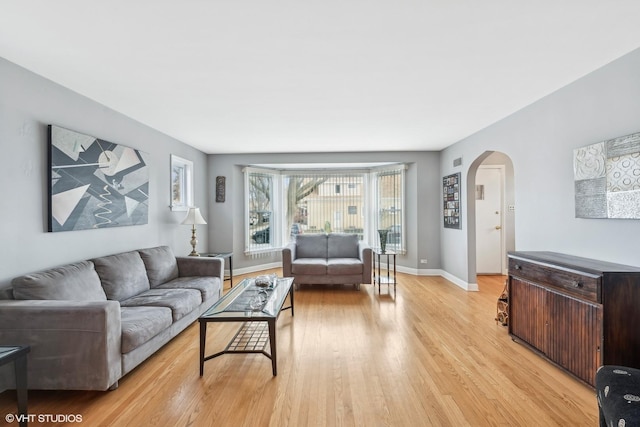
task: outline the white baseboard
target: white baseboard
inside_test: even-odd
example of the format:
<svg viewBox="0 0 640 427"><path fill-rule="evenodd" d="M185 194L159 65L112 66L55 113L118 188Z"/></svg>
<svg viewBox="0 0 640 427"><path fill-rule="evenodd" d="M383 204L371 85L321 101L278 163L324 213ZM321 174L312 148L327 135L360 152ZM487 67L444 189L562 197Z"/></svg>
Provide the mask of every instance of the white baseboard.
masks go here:
<svg viewBox="0 0 640 427"><path fill-rule="evenodd" d="M458 286L467 291L478 291L479 289L477 283L471 283L464 281L457 277L445 271L441 270L439 275Z"/></svg>
<svg viewBox="0 0 640 427"><path fill-rule="evenodd" d="M469 283L441 269L414 269L401 266L397 266L397 271L403 273L418 276L440 276L451 282L457 286L467 291L478 291L479 289L477 283ZM280 262L274 262L274 263L258 265L240 269L234 269L234 275L248 274L251 273L264 270L283 267Z"/></svg>
<svg viewBox="0 0 640 427"><path fill-rule="evenodd" d="M248 274L264 270L276 268L282 268L282 262L273 262L273 263L257 265L238 269L234 269L233 273L236 275Z"/></svg>

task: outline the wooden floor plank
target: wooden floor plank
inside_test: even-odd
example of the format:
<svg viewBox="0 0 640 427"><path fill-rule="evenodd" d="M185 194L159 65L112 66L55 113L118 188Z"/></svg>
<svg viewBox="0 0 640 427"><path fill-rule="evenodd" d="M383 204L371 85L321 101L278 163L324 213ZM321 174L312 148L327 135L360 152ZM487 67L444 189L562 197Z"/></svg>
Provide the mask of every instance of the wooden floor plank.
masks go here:
<svg viewBox="0 0 640 427"><path fill-rule="evenodd" d="M60 391L29 391L29 409L32 414L82 414L83 425L104 426L490 426L534 426L597 425L597 408L594 391L511 339L506 328L495 322L496 301L504 285L504 276L479 276L480 292L466 292L440 277L413 276L399 273L396 295L383 286L381 294L370 285L363 285L359 291L350 286L303 286L296 293L296 315L292 319L290 311L283 312L278 322L278 377L271 376L271 361L260 354L226 355L206 362L204 376L200 379L198 370L199 330L197 322L120 381L119 389L109 392ZM208 324L208 353L223 348L238 328L239 324ZM16 414L15 391L0 392L0 415Z"/></svg>

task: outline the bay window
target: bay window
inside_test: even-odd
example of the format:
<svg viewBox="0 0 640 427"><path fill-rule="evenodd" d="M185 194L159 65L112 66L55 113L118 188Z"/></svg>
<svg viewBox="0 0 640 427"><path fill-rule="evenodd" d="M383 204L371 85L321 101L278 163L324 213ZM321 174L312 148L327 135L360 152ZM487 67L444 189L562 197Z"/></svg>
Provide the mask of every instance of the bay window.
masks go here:
<svg viewBox="0 0 640 427"><path fill-rule="evenodd" d="M404 253L404 164L383 168L373 168L362 170L326 169L318 170L310 169L298 170L282 168L277 170L254 167L245 167L245 211L247 216L245 222L245 254L277 251L301 233L326 233L333 232L354 234L374 247L379 245L376 229L384 228L389 229L388 248Z"/></svg>

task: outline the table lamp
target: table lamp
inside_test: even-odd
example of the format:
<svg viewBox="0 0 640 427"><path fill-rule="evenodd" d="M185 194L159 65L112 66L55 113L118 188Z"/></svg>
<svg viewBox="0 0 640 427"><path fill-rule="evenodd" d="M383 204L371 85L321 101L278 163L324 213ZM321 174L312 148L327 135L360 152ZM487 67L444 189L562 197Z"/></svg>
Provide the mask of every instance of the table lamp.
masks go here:
<svg viewBox="0 0 640 427"><path fill-rule="evenodd" d="M192 237L190 242L193 249L189 256L201 256L196 250L197 241L196 234L196 224L207 224L200 212L199 208L192 207L194 208L189 208L187 215L181 224L186 225L192 225Z"/></svg>

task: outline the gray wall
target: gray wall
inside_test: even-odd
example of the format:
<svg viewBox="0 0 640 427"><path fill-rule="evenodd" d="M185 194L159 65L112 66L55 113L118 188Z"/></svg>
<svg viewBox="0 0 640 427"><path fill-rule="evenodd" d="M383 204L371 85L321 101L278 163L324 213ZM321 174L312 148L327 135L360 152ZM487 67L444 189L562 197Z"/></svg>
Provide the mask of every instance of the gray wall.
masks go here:
<svg viewBox="0 0 640 427"><path fill-rule="evenodd" d="M188 227L178 225L185 213L169 211L169 155L174 154L193 160L195 165L196 205L200 206L210 226L199 226L199 250L234 251L234 267L242 269L281 261L279 254L256 258L244 257L243 225L244 221L242 166L256 163L361 162L394 161L411 163L407 178L407 206L408 254L399 259L399 265L407 271L438 269L469 283L475 282L474 270L469 265L468 223L469 215L463 211L462 230L443 229L441 213L441 177L461 170L464 184L473 161L488 151L501 151L513 161L515 204L515 249L520 250L549 250L640 266L640 256L636 248L640 230L640 220L592 220L575 218L572 161L573 148L640 131L640 49L627 55L439 153L417 152L244 155L206 155L193 148L0 58L0 140L4 162L1 172L0 231L1 286L17 275L77 260L148 246L168 244L178 253L190 252ZM149 225L47 234L46 127L50 123L142 150L151 155L150 217ZM227 198L225 203L216 203L212 197L213 183L217 175L227 176ZM452 167L453 158L463 157L462 167ZM461 200L467 200L467 188L465 184ZM418 260L429 259L428 265L420 265Z"/></svg>
<svg viewBox="0 0 640 427"><path fill-rule="evenodd" d="M171 212L169 208L170 194L170 153L195 161L195 203L203 207L203 215L208 216L206 198L209 191L206 177L207 159L205 154L108 108L0 58L0 144L2 151L3 164L0 170L0 237L2 241L0 248L0 287L6 286L13 277L45 268L112 253L163 244L171 246L176 253L187 255L190 251L190 227L179 225L186 212ZM150 155L150 197L149 220L147 225L52 233L47 232L47 124L53 124L141 150ZM200 248L207 248L206 226L200 226Z"/></svg>
<svg viewBox="0 0 640 427"><path fill-rule="evenodd" d="M253 257L244 255L244 183L241 167L252 164L319 163L405 162L410 164L406 177L406 199L407 255L398 257L399 270L416 273L420 268L438 269L440 265L439 239L440 203L439 154L431 152L374 152L370 153L345 153L209 155L209 182L215 182L215 176L225 176L227 187L225 203L216 203L214 197L210 198L209 211L215 220L209 228L210 251L234 251L234 270L251 271L259 266L274 264L280 264L280 252ZM419 265L419 259L428 259L428 265Z"/></svg>
<svg viewBox="0 0 640 427"><path fill-rule="evenodd" d="M513 161L515 202L515 250L549 250L636 266L640 266L640 253L637 248L640 237L640 220L584 219L574 218L573 149L604 140L640 131L640 50L636 50L491 126L453 145L441 153L441 175L451 173L453 159L463 156L463 183L473 161L487 151L501 151ZM441 246L442 268L460 279L473 283L475 279L474 269L468 266L468 252L467 235L469 216L464 215L462 230L441 229ZM467 188L463 188L463 200L467 200Z"/></svg>

